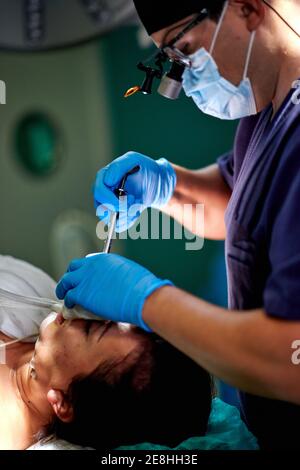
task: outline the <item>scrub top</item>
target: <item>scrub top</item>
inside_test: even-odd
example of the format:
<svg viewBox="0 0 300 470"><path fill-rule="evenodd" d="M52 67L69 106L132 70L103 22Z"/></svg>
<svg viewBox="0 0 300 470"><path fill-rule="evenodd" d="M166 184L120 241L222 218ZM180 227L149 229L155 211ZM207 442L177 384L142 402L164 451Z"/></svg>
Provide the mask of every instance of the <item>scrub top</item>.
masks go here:
<svg viewBox="0 0 300 470"><path fill-rule="evenodd" d="M218 161L220 170L225 180L232 190L232 195L225 216L227 231L227 237L225 246L228 283L229 309L246 310L263 308L267 315L288 321L300 321L300 115L299 90L292 89L273 118L272 104L257 115L242 119L238 128L233 151L221 157ZM300 407L281 401L272 400L240 392L241 406L247 425L257 438L261 448L268 449L299 448L300 442L299 426L300 420Z"/></svg>

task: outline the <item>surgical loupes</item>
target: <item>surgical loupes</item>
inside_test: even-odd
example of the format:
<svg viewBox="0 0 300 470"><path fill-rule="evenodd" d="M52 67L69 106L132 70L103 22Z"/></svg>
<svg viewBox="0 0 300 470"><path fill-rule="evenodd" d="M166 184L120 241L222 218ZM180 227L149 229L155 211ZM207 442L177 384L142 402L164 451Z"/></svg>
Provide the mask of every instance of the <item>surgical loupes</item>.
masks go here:
<svg viewBox="0 0 300 470"><path fill-rule="evenodd" d="M118 219L119 215L119 212L112 212L110 219L107 235L107 237L104 244L103 253L109 253L111 249L112 243L113 238L115 233L116 223ZM135 166L131 171L127 172L121 181L120 186L121 187L117 188L114 192L115 194L119 199L121 203L122 199L122 198L126 197L125 185L128 177L133 174L137 173L139 171L140 167L141 166Z"/></svg>

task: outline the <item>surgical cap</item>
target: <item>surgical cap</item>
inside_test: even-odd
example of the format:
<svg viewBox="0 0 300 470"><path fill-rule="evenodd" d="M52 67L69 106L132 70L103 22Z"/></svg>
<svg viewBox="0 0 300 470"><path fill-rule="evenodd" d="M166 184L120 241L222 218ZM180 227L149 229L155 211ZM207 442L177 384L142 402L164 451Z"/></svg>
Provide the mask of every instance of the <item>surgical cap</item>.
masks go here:
<svg viewBox="0 0 300 470"><path fill-rule="evenodd" d="M224 4L224 0L186 0L182 1L178 0L173 2L168 2L161 0L134 0L135 7L141 20L149 35L150 35L175 23L191 15L191 14L200 13L202 9L206 8L210 11L220 7Z"/></svg>

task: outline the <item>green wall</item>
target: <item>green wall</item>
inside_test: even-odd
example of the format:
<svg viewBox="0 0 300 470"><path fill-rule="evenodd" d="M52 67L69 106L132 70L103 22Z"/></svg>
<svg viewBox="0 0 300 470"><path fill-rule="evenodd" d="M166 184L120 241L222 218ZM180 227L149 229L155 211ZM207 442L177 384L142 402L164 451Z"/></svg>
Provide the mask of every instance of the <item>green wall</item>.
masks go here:
<svg viewBox="0 0 300 470"><path fill-rule="evenodd" d="M0 209L1 219L0 242L0 253L12 255L30 262L42 268L55 277L59 277L66 268L70 257L86 255L86 251L74 243L74 249L64 250L63 246L57 250L53 250L53 230L58 219L63 223L78 216L89 216L91 221L91 237L95 234L97 221L94 209L91 189L97 169L112 158L109 111L106 105L106 91L102 79L102 70L99 66L99 40L80 47L57 51L40 53L24 53L0 52L0 78L6 82L7 92L7 103L0 106ZM25 170L16 156L16 131L20 119L37 112L46 116L52 121L60 136L59 148L60 158L57 169L48 175L37 175ZM94 250L101 248L101 242L96 240ZM59 263L54 262L59 257Z"/></svg>
<svg viewBox="0 0 300 470"><path fill-rule="evenodd" d="M85 256L85 245L80 251L75 242L74 249L62 254L63 247L55 256L61 258L61 263L55 263L51 239L56 221L73 218L73 210L79 210L90 217L90 233L94 235L97 221L94 212L91 190L96 171L114 158L130 150L136 150L155 158L164 157L178 164L191 168L199 168L215 161L218 156L232 147L235 125L204 116L183 93L179 101L166 100L155 92L152 96L136 95L127 100L123 98L124 91L131 86L142 82L143 74L137 70L136 65L140 60L148 57L152 50L139 48L137 44L137 28L127 27L78 48L41 54L26 54L0 53L0 78L7 82L7 104L0 106L0 209L1 216L0 252L14 255L32 262L58 278L70 257ZM140 262L160 276L170 278L179 286L202 295L214 276L212 267L222 248L217 242L205 242L203 251L185 251L185 240L137 240L115 243L115 250ZM62 160L55 173L43 177L37 177L25 172L16 159L14 146L16 126L20 118L36 111L43 113L53 119L62 137ZM101 249L102 243L96 240L95 249Z"/></svg>
<svg viewBox="0 0 300 470"><path fill-rule="evenodd" d="M151 97L137 94L127 99L123 98L124 91L131 86L140 84L143 74L137 70L136 64L151 54L152 49L140 50L137 44L137 32L135 28L125 28L110 34L101 41L101 56L105 65L105 77L108 90L112 121L113 153L118 156L130 150L135 150L155 158L164 157L175 163L194 169L203 167L214 162L218 156L232 148L233 138L236 124L213 119L202 114L196 107L191 100L182 95L178 101L168 100L155 93ZM195 293L204 292L200 287L210 283L210 265L220 252L220 244L206 241L202 251L185 251L185 242L180 240L149 240L125 241L125 254L137 260L161 276L171 278L177 285Z"/></svg>

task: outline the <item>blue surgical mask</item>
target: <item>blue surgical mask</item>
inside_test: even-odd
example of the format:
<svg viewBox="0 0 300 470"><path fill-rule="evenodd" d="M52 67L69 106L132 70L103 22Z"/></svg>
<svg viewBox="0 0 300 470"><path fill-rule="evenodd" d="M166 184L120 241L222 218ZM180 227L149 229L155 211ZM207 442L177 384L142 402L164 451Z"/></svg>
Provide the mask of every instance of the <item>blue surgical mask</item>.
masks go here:
<svg viewBox="0 0 300 470"><path fill-rule="evenodd" d="M244 71L243 78L238 87L234 85L221 76L217 65L212 56L216 42L224 17L228 7L228 2L226 2L211 45L209 53L203 47L194 54L190 56L192 66L185 71L183 79L183 87L187 96L192 98L195 103L200 110L209 115L225 120L233 120L252 115L257 113L257 109L254 95L251 83L248 77L248 70L255 37L255 30L251 35Z"/></svg>

